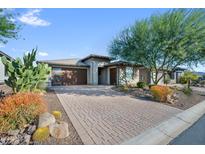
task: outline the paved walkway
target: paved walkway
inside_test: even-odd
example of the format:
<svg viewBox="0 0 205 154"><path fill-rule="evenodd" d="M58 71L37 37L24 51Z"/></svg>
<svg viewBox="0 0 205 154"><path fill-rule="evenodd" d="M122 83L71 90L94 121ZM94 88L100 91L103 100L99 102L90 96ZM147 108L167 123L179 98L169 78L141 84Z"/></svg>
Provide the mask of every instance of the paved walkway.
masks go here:
<svg viewBox="0 0 205 154"><path fill-rule="evenodd" d="M119 144L141 133L147 129L153 127L166 120L175 114L181 112L181 110L164 105L155 102L132 98L131 96L127 96L119 92L114 91L108 86L71 86L67 87L56 87L55 90L59 99L66 111L71 121L76 129L84 144Z"/></svg>

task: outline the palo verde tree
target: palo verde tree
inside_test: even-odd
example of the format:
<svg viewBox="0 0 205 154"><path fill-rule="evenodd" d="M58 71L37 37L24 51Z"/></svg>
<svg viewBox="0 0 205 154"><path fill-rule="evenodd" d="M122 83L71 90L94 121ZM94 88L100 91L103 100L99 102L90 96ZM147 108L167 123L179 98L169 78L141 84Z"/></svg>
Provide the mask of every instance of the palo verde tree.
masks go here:
<svg viewBox="0 0 205 154"><path fill-rule="evenodd" d="M167 71L173 71L179 66L183 65L189 66L196 65L204 61L205 53L204 51L205 47L205 9L174 9L162 14L151 15L151 17L143 20L138 21L132 26L124 30L114 39L109 48L110 55L116 58L132 62L143 65L151 71L154 72L152 76L152 81L156 84L165 76Z"/></svg>
<svg viewBox="0 0 205 154"><path fill-rule="evenodd" d="M16 39L18 38L18 34L20 27L21 26L16 23L18 22L15 22L14 17L15 15L11 13L11 12L6 9L0 9L0 44L6 44L9 38L10 39Z"/></svg>

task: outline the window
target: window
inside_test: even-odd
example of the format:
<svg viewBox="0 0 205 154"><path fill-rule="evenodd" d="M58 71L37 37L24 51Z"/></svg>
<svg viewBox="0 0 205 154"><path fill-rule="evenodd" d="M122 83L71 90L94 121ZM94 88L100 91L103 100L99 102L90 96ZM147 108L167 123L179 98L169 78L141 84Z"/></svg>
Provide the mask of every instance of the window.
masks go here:
<svg viewBox="0 0 205 154"><path fill-rule="evenodd" d="M131 67L126 67L126 76L127 80L129 80L133 79L133 68Z"/></svg>

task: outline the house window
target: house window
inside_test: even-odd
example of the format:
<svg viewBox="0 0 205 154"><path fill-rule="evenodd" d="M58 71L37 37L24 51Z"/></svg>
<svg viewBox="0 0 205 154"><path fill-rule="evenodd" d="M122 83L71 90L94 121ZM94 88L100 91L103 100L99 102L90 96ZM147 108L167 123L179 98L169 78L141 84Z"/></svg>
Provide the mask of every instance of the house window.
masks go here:
<svg viewBox="0 0 205 154"><path fill-rule="evenodd" d="M127 80L129 80L133 79L133 68L131 67L126 67L126 76Z"/></svg>
<svg viewBox="0 0 205 154"><path fill-rule="evenodd" d="M60 68L54 67L56 68L52 68L53 74L61 74L62 72L62 68Z"/></svg>

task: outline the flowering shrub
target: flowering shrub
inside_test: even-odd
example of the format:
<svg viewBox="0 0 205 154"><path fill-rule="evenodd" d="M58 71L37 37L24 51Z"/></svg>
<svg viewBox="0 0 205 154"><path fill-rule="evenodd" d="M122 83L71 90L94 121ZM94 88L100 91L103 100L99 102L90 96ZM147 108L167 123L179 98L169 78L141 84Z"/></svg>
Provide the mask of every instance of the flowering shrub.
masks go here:
<svg viewBox="0 0 205 154"><path fill-rule="evenodd" d="M8 130L18 129L23 127L31 122L41 113L46 111L46 106L45 102L42 97L38 94L34 93L17 93L17 94L9 96L1 100L0 105L0 133L10 131Z"/></svg>
<svg viewBox="0 0 205 154"><path fill-rule="evenodd" d="M167 96L171 94L172 92L172 91L168 86L164 86L156 85L157 86L152 86L150 89L153 96L155 100L162 102L166 102L167 100Z"/></svg>

